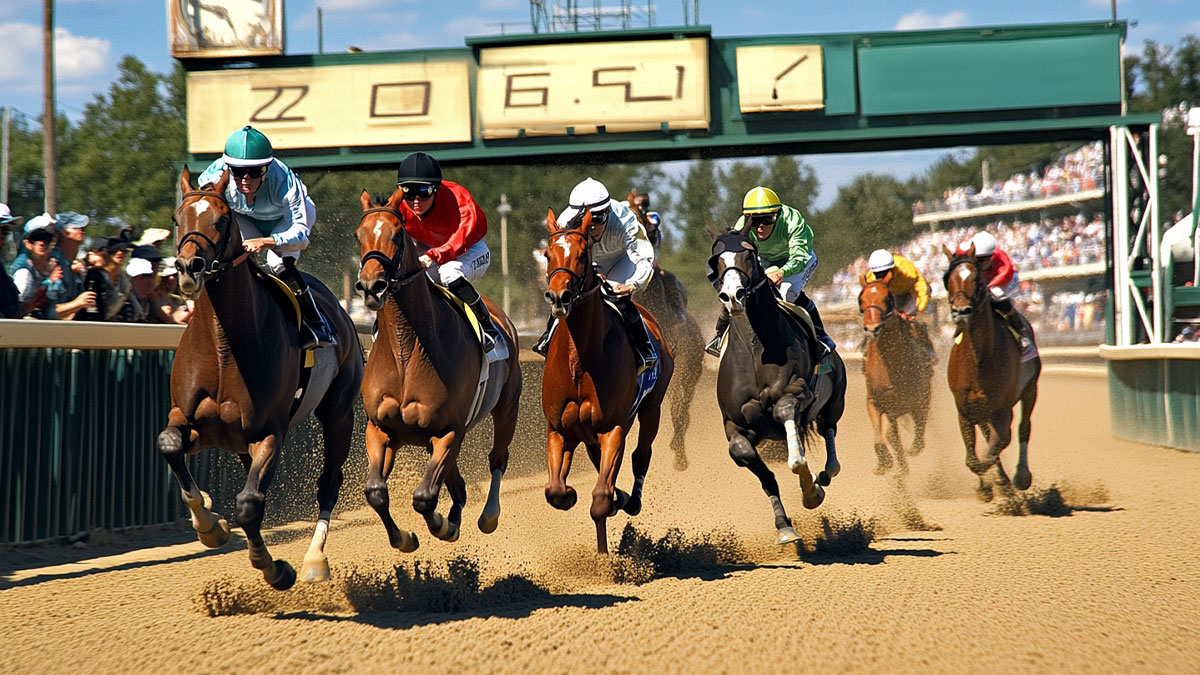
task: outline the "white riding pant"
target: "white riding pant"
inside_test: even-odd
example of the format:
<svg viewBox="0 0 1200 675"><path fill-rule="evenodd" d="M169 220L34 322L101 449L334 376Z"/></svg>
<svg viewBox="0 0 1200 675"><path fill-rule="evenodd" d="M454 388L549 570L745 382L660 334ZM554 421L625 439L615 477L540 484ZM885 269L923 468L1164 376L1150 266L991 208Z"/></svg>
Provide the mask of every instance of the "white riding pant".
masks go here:
<svg viewBox="0 0 1200 675"><path fill-rule="evenodd" d="M998 286L989 287L989 291L995 300L1001 300L1009 298L1019 290L1020 283L1015 270L1013 276L1007 284L1002 287Z"/></svg>
<svg viewBox="0 0 1200 675"><path fill-rule="evenodd" d="M305 208L309 225L303 245L297 248L287 247L283 249L273 248L266 249L266 263L273 273L279 274L283 267L283 257L292 258L297 264L302 251L308 244L307 238L316 219L316 212L315 205L311 199L305 199ZM268 236L288 230L291 226L281 219L273 228L269 234L265 235L259 230L254 221L237 212L233 212L235 221L244 240Z"/></svg>
<svg viewBox="0 0 1200 675"><path fill-rule="evenodd" d="M455 279L464 278L471 283L482 277L490 267L490 250L482 239L466 249L461 256L441 264L434 263L426 269L426 273L435 281L447 288ZM434 248L418 241L421 247L427 249Z"/></svg>
<svg viewBox="0 0 1200 675"><path fill-rule="evenodd" d="M800 272L783 278L779 285L779 292L786 302L794 302L798 296L804 289L810 279L817 268L818 262L816 253L814 252L805 266Z"/></svg>
<svg viewBox="0 0 1200 675"><path fill-rule="evenodd" d="M600 264L595 265L596 270L605 277L610 286L616 284L629 284L636 274L636 266L634 262L627 257L621 257L607 266Z"/></svg>

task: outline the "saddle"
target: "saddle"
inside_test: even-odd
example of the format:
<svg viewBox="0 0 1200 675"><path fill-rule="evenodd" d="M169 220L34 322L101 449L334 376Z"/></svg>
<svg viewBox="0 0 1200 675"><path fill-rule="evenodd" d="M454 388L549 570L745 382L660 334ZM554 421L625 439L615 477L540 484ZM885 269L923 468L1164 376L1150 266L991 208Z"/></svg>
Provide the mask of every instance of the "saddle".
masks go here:
<svg viewBox="0 0 1200 675"><path fill-rule="evenodd" d="M283 280L256 264L251 264L251 269L256 280L269 291L290 323L294 323L298 333L302 328L303 316L298 302L293 291ZM296 413L302 402L309 385L315 360L314 349L302 350L299 377L289 416L290 419Z"/></svg>
<svg viewBox="0 0 1200 675"><path fill-rule="evenodd" d="M820 345L812 319L806 309L782 299L777 299L778 304L794 325L806 337L811 355L823 352L822 346ZM818 375L831 372L833 366L828 363L828 354L822 360L814 365L814 375Z"/></svg>
<svg viewBox="0 0 1200 675"><path fill-rule="evenodd" d="M434 282L433 286L441 292L453 307L457 309L469 326L482 351L483 345L483 330L480 317L476 316L471 307L459 298L447 288ZM505 359L509 356L507 342L503 340L495 341L494 349L486 354L487 363Z"/></svg>

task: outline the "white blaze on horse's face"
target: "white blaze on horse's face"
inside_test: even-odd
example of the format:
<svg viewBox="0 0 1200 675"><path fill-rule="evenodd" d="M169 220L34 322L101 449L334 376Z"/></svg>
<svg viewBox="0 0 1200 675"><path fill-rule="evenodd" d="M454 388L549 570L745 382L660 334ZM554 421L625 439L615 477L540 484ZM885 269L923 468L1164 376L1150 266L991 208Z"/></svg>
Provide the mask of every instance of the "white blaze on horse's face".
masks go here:
<svg viewBox="0 0 1200 675"><path fill-rule="evenodd" d="M210 203L205 199L198 199L193 205L197 218L204 213L211 208Z"/></svg>
<svg viewBox="0 0 1200 675"><path fill-rule="evenodd" d="M385 223L385 218L380 217L376 220L373 232L376 238L382 236L382 230Z"/></svg>
<svg viewBox="0 0 1200 675"><path fill-rule="evenodd" d="M571 250L571 246L569 241L564 237L560 238L557 244L562 250L564 257L569 257Z"/></svg>
<svg viewBox="0 0 1200 675"><path fill-rule="evenodd" d="M743 297L745 293L743 282L743 276L734 264L736 253L732 252L725 252L720 255L720 265L725 268L722 277L722 283L719 294L722 304L731 312L740 312L744 310Z"/></svg>

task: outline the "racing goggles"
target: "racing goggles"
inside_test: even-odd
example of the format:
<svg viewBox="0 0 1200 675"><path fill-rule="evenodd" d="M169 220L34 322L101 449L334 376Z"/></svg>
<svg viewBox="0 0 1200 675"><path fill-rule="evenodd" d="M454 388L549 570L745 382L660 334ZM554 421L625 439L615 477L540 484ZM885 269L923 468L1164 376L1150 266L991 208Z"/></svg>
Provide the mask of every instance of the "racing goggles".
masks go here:
<svg viewBox="0 0 1200 675"><path fill-rule="evenodd" d="M425 199L432 198L438 190L438 186L433 184L405 184L400 186L403 192L404 199L411 201L418 198Z"/></svg>
<svg viewBox="0 0 1200 675"><path fill-rule="evenodd" d="M260 166L230 166L230 171L233 177L238 178L243 178L247 177L256 179L264 176L267 169L266 165Z"/></svg>

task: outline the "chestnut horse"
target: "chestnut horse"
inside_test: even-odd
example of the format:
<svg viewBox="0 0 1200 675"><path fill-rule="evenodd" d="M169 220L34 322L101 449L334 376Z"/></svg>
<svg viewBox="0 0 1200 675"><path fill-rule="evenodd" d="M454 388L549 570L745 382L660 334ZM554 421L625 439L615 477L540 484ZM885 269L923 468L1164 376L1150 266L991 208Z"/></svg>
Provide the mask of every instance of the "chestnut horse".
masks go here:
<svg viewBox="0 0 1200 675"><path fill-rule="evenodd" d="M708 262L708 275L731 317L727 341L720 358L716 392L732 459L737 465L748 468L758 478L773 507L778 543L783 544L800 540L780 500L778 482L755 448L764 440L787 440L789 467L798 476L805 508L814 509L824 501L824 489L840 471L835 444L836 429L845 407L846 372L842 359L835 350L827 357L828 371L814 369L815 336L806 335L780 305L778 295L761 265L756 245L740 232L715 233L712 255ZM804 450L814 431L825 439L826 461L824 469L813 479Z"/></svg>
<svg viewBox="0 0 1200 675"><path fill-rule="evenodd" d="M996 471L995 486L1008 487L1009 479L999 460L999 453L1010 444L1013 407L1020 401L1021 407L1018 429L1019 451L1013 483L1018 489L1027 490L1032 480L1027 458L1031 426L1030 418L1037 398L1037 386L1041 368L1040 356L1022 362L1019 344L1008 331L1007 325L992 308L987 286L975 257L974 244L961 256L943 245L944 252L951 262L943 279L949 298L951 316L958 330L948 360L948 383L957 407L960 430L966 449L966 466L981 479L977 495L985 502L993 498L993 487L985 479L986 471L994 467ZM987 456L981 461L975 452L977 425L987 445Z"/></svg>
<svg viewBox="0 0 1200 675"><path fill-rule="evenodd" d="M932 367L927 354L927 346L914 335L908 321L897 312L894 298L886 282L879 280L868 282L865 275L860 275L861 290L858 299L866 341L863 363L867 389L866 402L874 433L874 446L877 456L876 475L882 475L894 464L888 445L890 441L900 473L908 473L906 454L917 455L923 448L931 394ZM914 425L914 435L911 448L906 452L902 446L897 425L898 417L910 416ZM886 443L883 425L885 416L887 422Z"/></svg>
<svg viewBox="0 0 1200 675"><path fill-rule="evenodd" d="M226 171L216 184L193 189L190 172L185 167L179 185L183 198L173 217L178 233L177 264L180 291L195 300L195 311L179 342L170 377L171 405L166 429L158 436L158 448L174 472L201 543L213 548L226 544L231 534L227 522L211 510L211 499L198 488L185 463L185 455L213 446L238 453L248 473L245 487L236 497L236 521L246 535L251 563L275 589L286 590L293 585L297 574L286 561L272 559L261 536L266 491L271 482L289 426L314 413L323 428L323 469L317 481L318 522L300 574L305 581L328 580L330 572L324 549L329 522L343 478L342 466L348 455L353 425L352 411L362 377L362 354L354 325L329 290L315 278L307 277L312 294L337 335L337 345L316 349L307 383L303 382L298 315L285 313L271 291L256 279L236 221L223 195L230 178Z"/></svg>
<svg viewBox="0 0 1200 675"><path fill-rule="evenodd" d="M366 191L361 194L363 213L356 234L363 254L357 289L363 293L366 306L378 314L378 334L367 363L361 390L367 419L366 444L369 466L365 497L380 516L393 547L408 553L420 546L416 534L398 528L390 513L387 483L398 449L405 444L423 447L431 455L424 476L413 494L413 508L423 515L431 534L445 541L457 541L467 492L456 462L465 434L490 413L494 423L493 444L489 454L490 490L477 526L485 533L493 533L498 526L500 481L507 467L510 444L515 431L522 384L515 327L498 307L485 298L485 303L503 338L495 353L508 355L488 363L473 328L429 276L419 260L422 253L406 229L399 207L403 192L398 188L384 204L374 204ZM445 518L435 510L444 483L453 502Z"/></svg>
<svg viewBox="0 0 1200 675"><path fill-rule="evenodd" d="M686 289L674 274L660 267L656 260L654 273L646 287L638 294L637 299L658 320L673 351L676 366L675 377L669 392L673 432L670 445L674 456L674 468L681 471L686 469L685 435L690 422L690 410L697 383L703 371L704 341L699 325L689 311ZM627 197L627 202L657 250L661 239L661 232L656 237L657 227L647 220L648 196L632 190Z"/></svg>
<svg viewBox="0 0 1200 675"><path fill-rule="evenodd" d="M598 553L608 553L606 520L620 509L632 516L641 512L643 484L651 461L652 445L660 425L661 407L675 367L673 357L659 325L645 308L638 307L649 331L660 347L657 380L638 404L641 383L656 375L653 368L638 376L635 354L619 314L607 306L601 289L605 283L593 268L591 256L591 214L586 211L579 226L559 228L552 209L547 215L548 241L547 299L559 323L551 336L545 363L542 387L542 407L547 420L549 482L545 489L546 500L557 509L568 510L577 502L577 492L566 484L574 451L582 443L598 473L590 512L596 528ZM614 487L625 450L626 437L636 416L639 426L637 445L632 455L634 482L629 494Z"/></svg>

